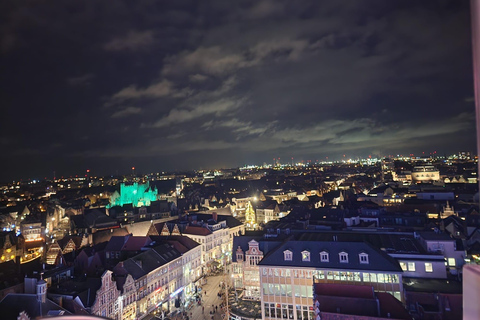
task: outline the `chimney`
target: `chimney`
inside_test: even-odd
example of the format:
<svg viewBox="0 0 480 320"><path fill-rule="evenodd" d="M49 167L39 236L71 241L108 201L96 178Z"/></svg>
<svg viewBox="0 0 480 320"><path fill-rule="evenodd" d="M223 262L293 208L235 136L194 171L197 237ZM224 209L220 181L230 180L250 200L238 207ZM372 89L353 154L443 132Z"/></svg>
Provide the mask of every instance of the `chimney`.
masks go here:
<svg viewBox="0 0 480 320"><path fill-rule="evenodd" d="M212 212L212 218L216 223L218 220L217 221L218 217L218 216L216 212Z"/></svg>

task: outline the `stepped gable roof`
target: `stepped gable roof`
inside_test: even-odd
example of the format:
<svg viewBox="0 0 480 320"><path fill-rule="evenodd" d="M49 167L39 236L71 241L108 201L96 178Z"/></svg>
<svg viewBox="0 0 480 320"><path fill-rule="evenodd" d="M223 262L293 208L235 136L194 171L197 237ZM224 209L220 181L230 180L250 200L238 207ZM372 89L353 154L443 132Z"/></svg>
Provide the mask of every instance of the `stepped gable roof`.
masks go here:
<svg viewBox="0 0 480 320"><path fill-rule="evenodd" d="M237 262L237 258L235 253L239 247L241 248L244 253L249 249L248 243L253 240L259 243L259 249L263 252L264 256L279 246L284 242L278 240L278 239L265 238L261 235L251 236L244 235L246 236L238 236L234 237L232 251L232 262Z"/></svg>
<svg viewBox="0 0 480 320"><path fill-rule="evenodd" d="M75 249L81 248L80 247L83 237L81 236L66 236L61 239L57 241L58 244L62 250L66 248L65 247L71 239L73 241L75 245Z"/></svg>
<svg viewBox="0 0 480 320"><path fill-rule="evenodd" d="M384 252L364 242L339 242L327 241L323 242L311 241L294 241L290 240L285 242L276 249L272 251L263 258L259 265L266 266L279 266L325 268L329 268L341 270L370 270L392 272L403 272L397 261ZM320 262L320 252L325 251L329 253L329 262ZM343 252L348 253L348 263L340 263L339 254ZM368 254L368 263L360 263L359 256L360 252ZM292 261L284 260L284 251L288 250L292 252ZM310 251L310 261L302 261L302 252Z"/></svg>
<svg viewBox="0 0 480 320"><path fill-rule="evenodd" d="M159 236L160 235L161 235L165 227L167 228L169 233L171 233L171 231L167 223L165 222L160 222L162 223L157 223L153 225Z"/></svg>

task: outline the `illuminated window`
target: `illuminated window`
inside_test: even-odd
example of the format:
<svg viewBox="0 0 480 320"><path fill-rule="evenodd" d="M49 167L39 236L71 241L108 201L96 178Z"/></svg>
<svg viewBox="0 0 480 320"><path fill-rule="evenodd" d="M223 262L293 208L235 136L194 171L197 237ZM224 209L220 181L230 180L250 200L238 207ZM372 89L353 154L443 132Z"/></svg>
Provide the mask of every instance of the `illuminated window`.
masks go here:
<svg viewBox="0 0 480 320"><path fill-rule="evenodd" d="M425 263L425 271L428 272L433 272L433 268L432 263Z"/></svg>
<svg viewBox="0 0 480 320"><path fill-rule="evenodd" d="M328 252L324 251L320 252L320 261L323 262L329 262L329 256Z"/></svg>
<svg viewBox="0 0 480 320"><path fill-rule="evenodd" d="M302 254L302 261L308 262L309 260L310 262L310 252L308 251L303 251Z"/></svg>
<svg viewBox="0 0 480 320"><path fill-rule="evenodd" d="M456 263L455 258L448 258L448 265L451 266L455 267Z"/></svg>
<svg viewBox="0 0 480 320"><path fill-rule="evenodd" d="M408 262L408 271L413 271L414 273L415 269L415 263L413 262Z"/></svg>
<svg viewBox="0 0 480 320"><path fill-rule="evenodd" d="M344 252L340 252L339 255L339 259L341 263L348 263L348 253Z"/></svg>
<svg viewBox="0 0 480 320"><path fill-rule="evenodd" d="M400 262L400 265L403 271L407 271L407 264L404 262Z"/></svg>

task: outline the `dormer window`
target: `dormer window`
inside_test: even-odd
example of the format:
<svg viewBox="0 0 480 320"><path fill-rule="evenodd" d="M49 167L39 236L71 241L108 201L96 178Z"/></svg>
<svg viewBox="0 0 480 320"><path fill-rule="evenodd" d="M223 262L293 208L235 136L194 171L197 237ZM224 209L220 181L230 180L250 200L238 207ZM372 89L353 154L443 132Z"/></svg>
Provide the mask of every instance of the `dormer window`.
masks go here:
<svg viewBox="0 0 480 320"><path fill-rule="evenodd" d="M341 263L348 263L348 253L344 252L340 252L339 255L339 259Z"/></svg>
<svg viewBox="0 0 480 320"><path fill-rule="evenodd" d="M359 256L359 260L361 264L367 264L369 263L368 254L364 253L360 253Z"/></svg>
<svg viewBox="0 0 480 320"><path fill-rule="evenodd" d="M323 252L320 252L320 261L323 262L329 262L329 253L325 251L321 251Z"/></svg>
<svg viewBox="0 0 480 320"><path fill-rule="evenodd" d="M302 261L306 262L310 261L310 252L305 250L305 251L302 252Z"/></svg>
<svg viewBox="0 0 480 320"><path fill-rule="evenodd" d="M284 253L284 260L287 261L292 261L293 257L293 253L289 250L285 250Z"/></svg>

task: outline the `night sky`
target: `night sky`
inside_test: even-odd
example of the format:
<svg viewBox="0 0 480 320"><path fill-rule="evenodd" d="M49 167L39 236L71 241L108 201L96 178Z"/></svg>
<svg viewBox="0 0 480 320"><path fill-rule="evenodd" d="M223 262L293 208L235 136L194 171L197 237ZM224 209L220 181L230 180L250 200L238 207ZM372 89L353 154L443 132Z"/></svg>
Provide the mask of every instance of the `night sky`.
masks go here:
<svg viewBox="0 0 480 320"><path fill-rule="evenodd" d="M241 166L245 164L271 163L274 156L282 161L336 159L374 155L436 153L442 155L464 150L475 152L475 136L469 1L407 1L403 0L353 1L273 1L268 0L234 1L219 0L183 1L128 1L2 0L0 4L0 147L0 180L53 177L84 174L87 168L95 175L126 173L134 165L142 173L172 170Z"/></svg>

